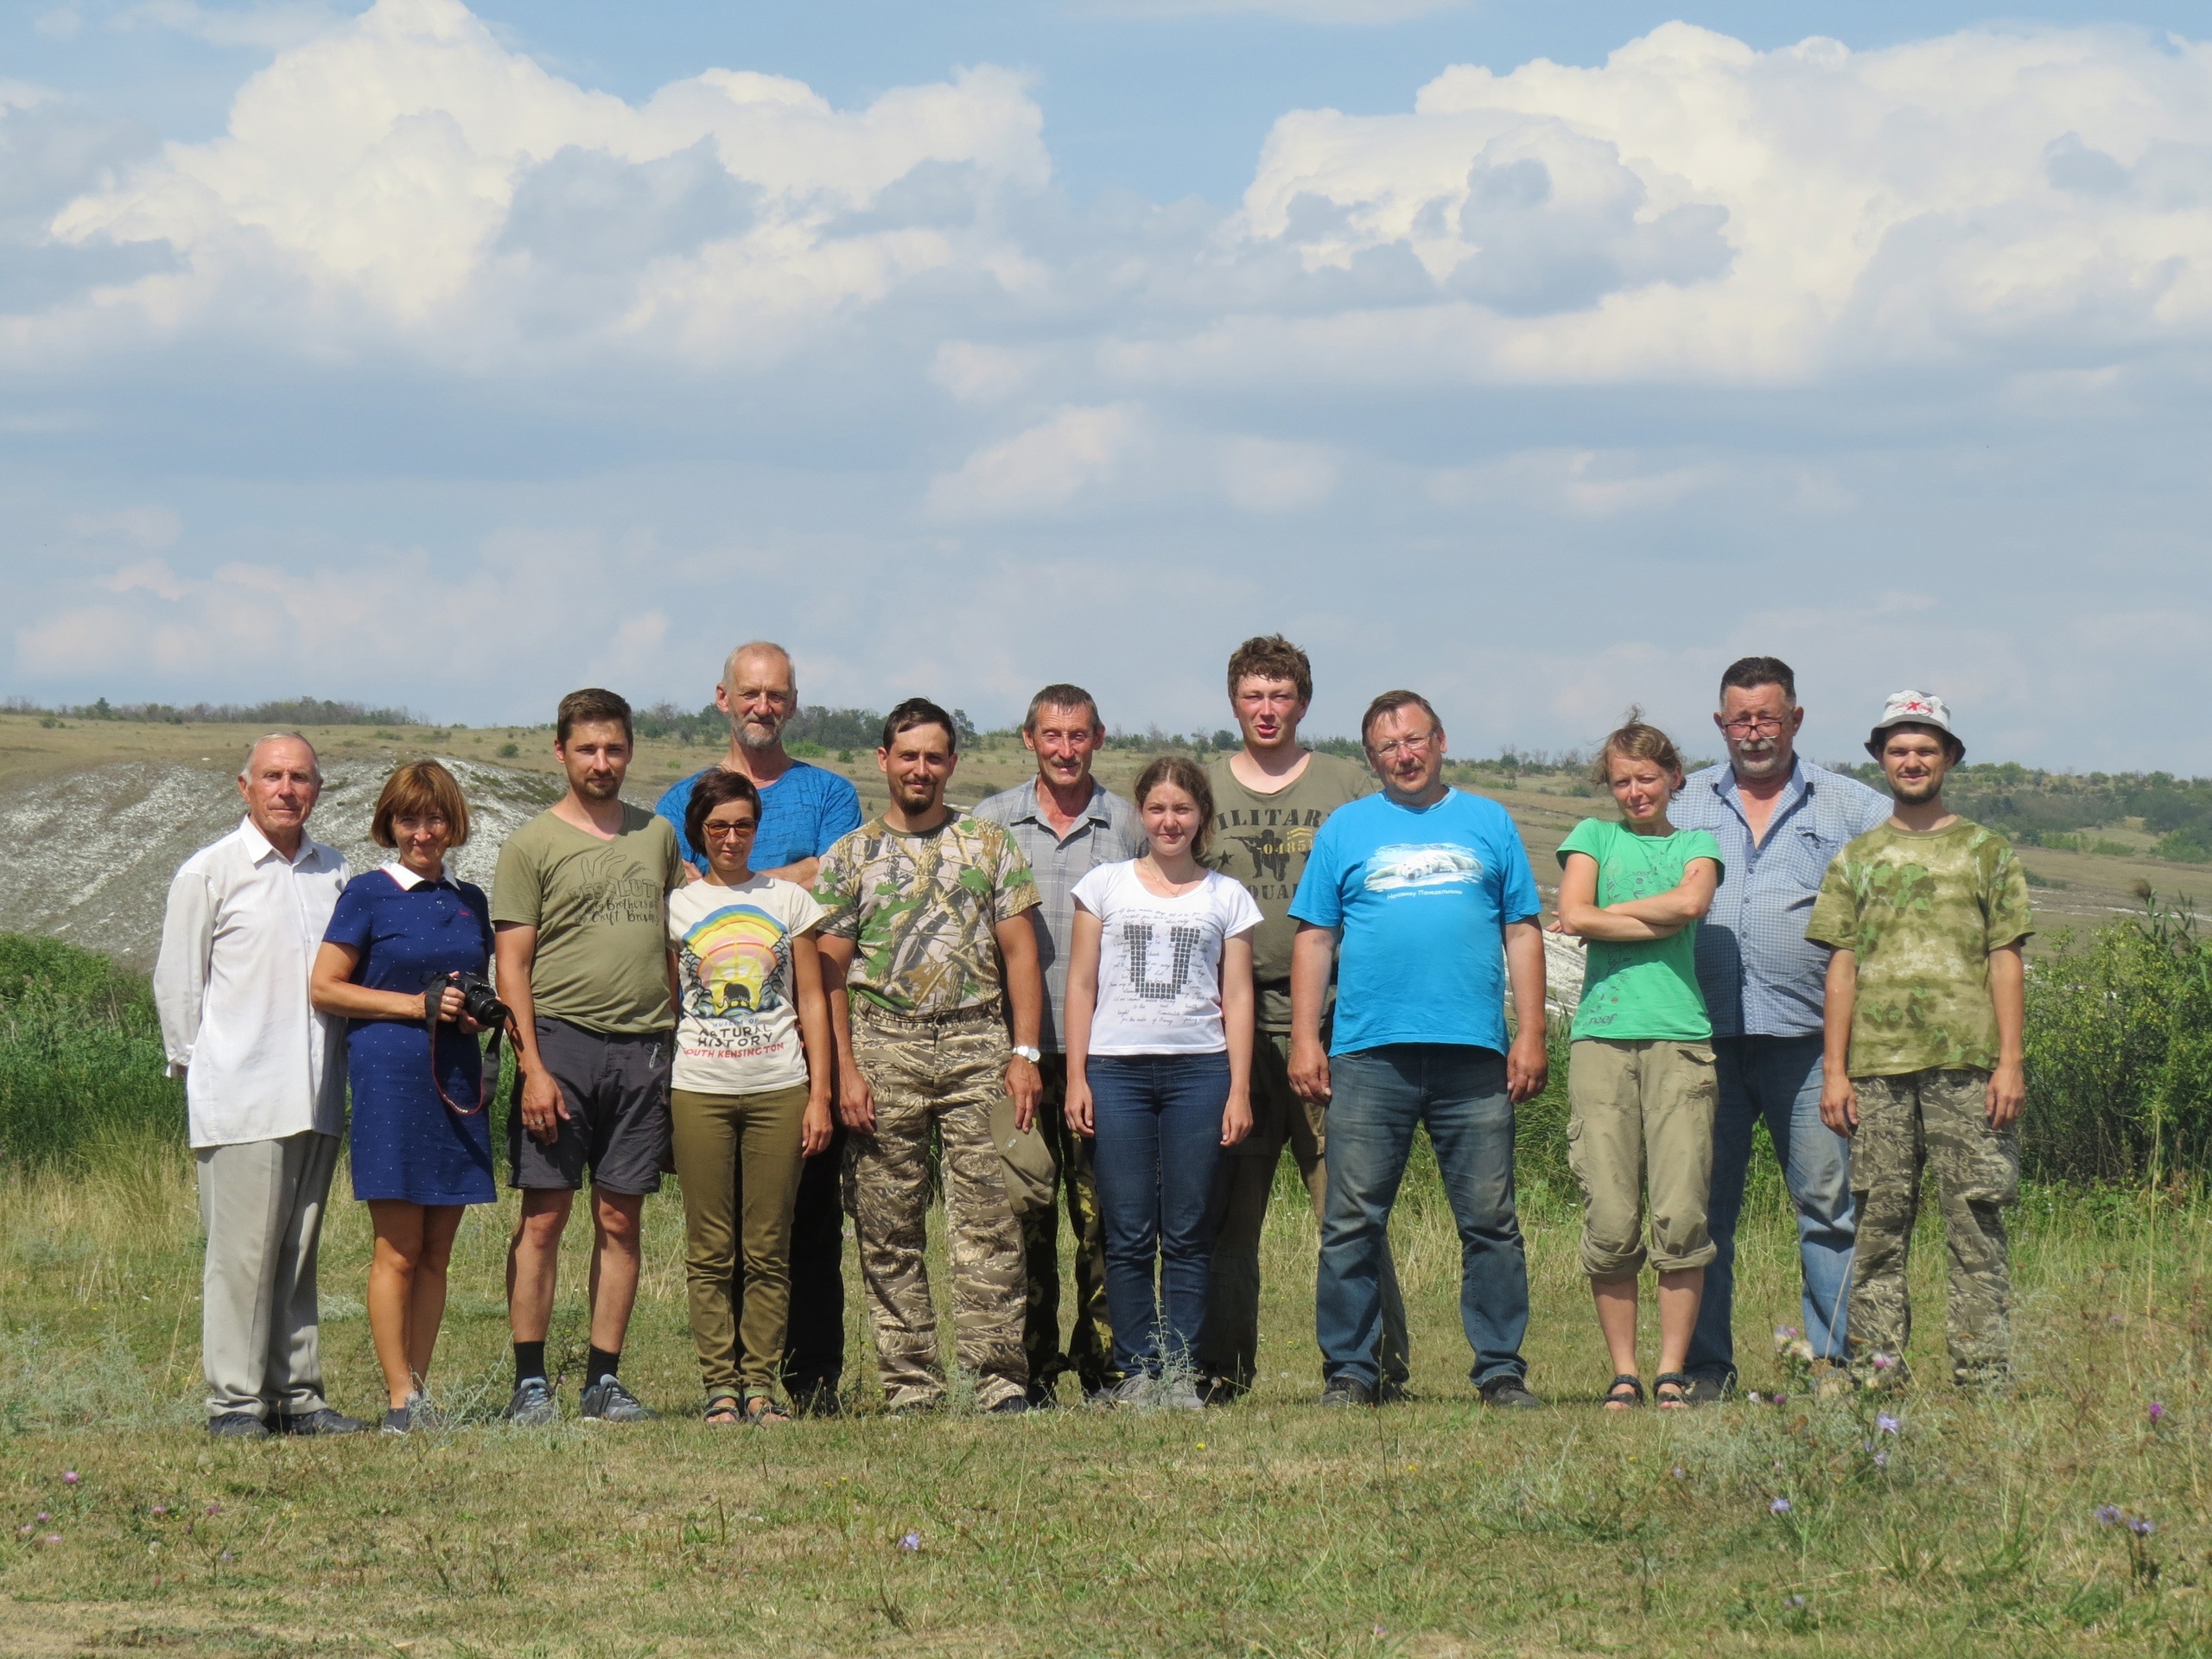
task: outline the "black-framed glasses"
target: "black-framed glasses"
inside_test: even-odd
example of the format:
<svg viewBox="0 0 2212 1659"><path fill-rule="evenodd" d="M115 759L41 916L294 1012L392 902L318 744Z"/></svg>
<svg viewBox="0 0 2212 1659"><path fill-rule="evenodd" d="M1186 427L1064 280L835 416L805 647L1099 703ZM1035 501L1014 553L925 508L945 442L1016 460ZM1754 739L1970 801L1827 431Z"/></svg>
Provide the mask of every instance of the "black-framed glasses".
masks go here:
<svg viewBox="0 0 2212 1659"><path fill-rule="evenodd" d="M1720 722L1720 729L1732 735L1743 735L1778 733L1787 722L1786 717L1759 715L1744 715Z"/></svg>

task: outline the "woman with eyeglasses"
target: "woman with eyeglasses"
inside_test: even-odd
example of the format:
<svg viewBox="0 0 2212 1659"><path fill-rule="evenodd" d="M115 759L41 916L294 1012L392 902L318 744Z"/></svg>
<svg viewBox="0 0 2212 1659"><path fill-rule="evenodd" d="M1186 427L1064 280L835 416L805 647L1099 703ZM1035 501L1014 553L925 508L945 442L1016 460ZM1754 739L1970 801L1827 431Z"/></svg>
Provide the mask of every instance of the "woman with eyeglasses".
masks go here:
<svg viewBox="0 0 2212 1659"><path fill-rule="evenodd" d="M814 933L827 913L804 887L753 872L749 861L760 817L760 791L744 775L717 768L699 776L685 809L685 831L707 863L705 876L669 895L668 937L679 1020L671 1090L673 1151L687 1218L686 1273L690 1318L707 1395L705 1420L714 1425L779 1426L791 1421L775 1394L788 1332L792 1221L803 1161L830 1141L830 1027Z"/></svg>
<svg viewBox="0 0 2212 1659"><path fill-rule="evenodd" d="M372 815L371 839L396 853L393 861L352 880L340 897L311 971L310 997L318 1011L347 1018L347 1065L352 1101L349 1150L354 1197L369 1205L374 1237L366 1301L372 1338L388 1389L384 1432L404 1434L424 1425L424 1392L446 1301L448 1266L465 1206L497 1201L481 1050L459 989L441 982L449 973L486 974L494 942L486 894L449 874L446 857L469 838L469 810L452 772L434 760L399 766L385 782Z"/></svg>

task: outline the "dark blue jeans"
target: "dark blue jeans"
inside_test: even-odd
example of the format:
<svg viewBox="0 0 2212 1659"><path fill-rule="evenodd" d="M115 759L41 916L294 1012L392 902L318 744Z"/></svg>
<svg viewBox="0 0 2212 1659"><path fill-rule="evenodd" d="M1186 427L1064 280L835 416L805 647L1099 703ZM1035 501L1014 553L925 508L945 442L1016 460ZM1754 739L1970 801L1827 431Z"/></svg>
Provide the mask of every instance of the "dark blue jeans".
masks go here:
<svg viewBox="0 0 2212 1659"><path fill-rule="evenodd" d="M1708 1226L1719 1254L1706 1270L1703 1297L1688 1356L1688 1371L1696 1376L1732 1380L1737 1371L1732 1348L1732 1262L1756 1124L1764 1117L1796 1211L1803 1285L1802 1313L1804 1332L1816 1357L1840 1362L1845 1357L1846 1319L1854 1250L1856 1218L1850 1184L1850 1141L1826 1128L1818 1113L1822 1084L1822 1038L1811 1036L1720 1038L1714 1042L1718 1088Z"/></svg>
<svg viewBox="0 0 2212 1659"><path fill-rule="evenodd" d="M1503 1056L1491 1049L1460 1045L1402 1043L1332 1057L1327 1160L1328 1185L1317 1285L1317 1332L1325 1377L1351 1376L1372 1389L1376 1382L1376 1347L1381 1327L1380 1274L1389 1219L1418 1124L1427 1127L1462 1244L1462 1324L1475 1356L1471 1375L1477 1386L1526 1374L1520 1348L1529 1315L1527 1268L1514 1192L1514 1110L1508 1096Z"/></svg>
<svg viewBox="0 0 2212 1659"><path fill-rule="evenodd" d="M1230 1067L1226 1053L1091 1057L1086 1066L1095 1117L1095 1173L1104 1233L1105 1292L1113 1335L1113 1365L1121 1375L1160 1374L1165 1363L1191 1364L1205 1318L1212 1251L1212 1230L1208 1208L1221 1151L1222 1117L1230 1090Z"/></svg>

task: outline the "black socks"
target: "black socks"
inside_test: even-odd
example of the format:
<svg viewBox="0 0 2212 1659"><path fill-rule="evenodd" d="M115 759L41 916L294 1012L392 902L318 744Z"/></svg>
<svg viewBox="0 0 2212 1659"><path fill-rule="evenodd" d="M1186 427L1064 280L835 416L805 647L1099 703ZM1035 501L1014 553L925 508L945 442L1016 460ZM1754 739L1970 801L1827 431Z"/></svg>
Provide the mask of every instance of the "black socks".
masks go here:
<svg viewBox="0 0 2212 1659"><path fill-rule="evenodd" d="M545 1342L540 1340L533 1342L517 1342L513 1344L517 1386L531 1378L546 1379L544 1356Z"/></svg>
<svg viewBox="0 0 2212 1659"><path fill-rule="evenodd" d="M611 1352L590 1346L588 1351L588 1360L584 1386L591 1386L605 1376L614 1376L617 1372L620 1357L620 1350Z"/></svg>

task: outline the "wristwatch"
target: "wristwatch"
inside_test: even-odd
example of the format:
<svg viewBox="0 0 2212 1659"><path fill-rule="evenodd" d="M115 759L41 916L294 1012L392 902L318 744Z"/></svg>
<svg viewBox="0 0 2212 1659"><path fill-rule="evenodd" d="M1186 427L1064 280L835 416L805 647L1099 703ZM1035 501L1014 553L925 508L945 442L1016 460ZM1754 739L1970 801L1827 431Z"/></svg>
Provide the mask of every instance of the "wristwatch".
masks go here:
<svg viewBox="0 0 2212 1659"><path fill-rule="evenodd" d="M1014 1045L1011 1051L1014 1055L1033 1065L1040 1064L1042 1056L1041 1049L1034 1046L1022 1045Z"/></svg>

